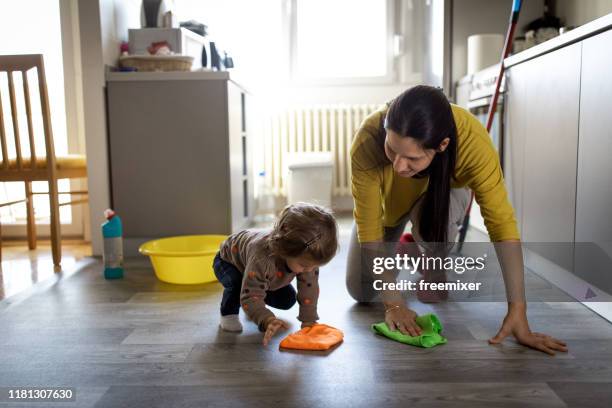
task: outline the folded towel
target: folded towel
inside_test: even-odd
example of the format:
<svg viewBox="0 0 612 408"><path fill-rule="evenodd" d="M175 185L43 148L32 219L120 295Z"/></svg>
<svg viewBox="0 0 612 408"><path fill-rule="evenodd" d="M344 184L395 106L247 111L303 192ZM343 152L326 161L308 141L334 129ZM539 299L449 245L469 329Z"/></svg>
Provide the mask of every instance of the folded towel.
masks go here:
<svg viewBox="0 0 612 408"><path fill-rule="evenodd" d="M330 326L323 324L317 324L302 329L299 331L289 335L281 341L280 346L282 348L288 349L309 350L326 350L343 341L343 332Z"/></svg>
<svg viewBox="0 0 612 408"><path fill-rule="evenodd" d="M428 315L417 316L416 322L422 330L420 336L413 336L402 334L399 330L391 331L385 322L382 322L372 325L372 330L376 333L382 335L399 342L415 346L427 348L446 343L447 339L440 334L443 328L441 323L435 314L426 314Z"/></svg>

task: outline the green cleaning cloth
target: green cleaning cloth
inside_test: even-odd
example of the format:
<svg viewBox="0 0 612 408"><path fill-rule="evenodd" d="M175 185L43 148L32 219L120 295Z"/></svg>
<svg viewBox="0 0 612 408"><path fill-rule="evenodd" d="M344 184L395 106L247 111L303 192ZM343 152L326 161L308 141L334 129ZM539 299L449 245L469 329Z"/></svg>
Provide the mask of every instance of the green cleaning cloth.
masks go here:
<svg viewBox="0 0 612 408"><path fill-rule="evenodd" d="M403 343L419 347L429 348L438 345L447 343L447 339L440 334L443 328L441 322L435 314L428 314L416 317L416 322L422 330L422 334L419 336L413 336L402 334L399 330L391 331L385 322L382 322L372 325L372 330L376 333L387 337L393 340Z"/></svg>

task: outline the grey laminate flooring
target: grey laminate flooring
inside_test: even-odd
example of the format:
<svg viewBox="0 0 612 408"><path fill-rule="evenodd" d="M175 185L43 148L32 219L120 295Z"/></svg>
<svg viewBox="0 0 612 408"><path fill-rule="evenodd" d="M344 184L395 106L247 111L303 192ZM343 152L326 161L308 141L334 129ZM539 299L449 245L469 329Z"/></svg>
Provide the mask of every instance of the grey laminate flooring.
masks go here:
<svg viewBox="0 0 612 408"><path fill-rule="evenodd" d="M309 354L278 351L278 337L266 349L261 344L261 334L243 317L244 333L237 335L220 332L217 328L221 288L218 283L187 287L164 284L156 280L146 259L128 260L124 280L104 281L99 260L90 260L80 272L0 303L0 387L41 386L76 387L77 402L60 404L0 403L0 406L101 407L229 407L233 406L404 407L530 407L612 407L612 325L578 303L532 303L528 309L532 328L567 340L571 352L551 357L516 345L510 340L499 346L491 346L485 341L497 331L506 307L502 302L411 304L420 313L435 312L444 324L448 344L431 349L420 349L389 341L370 333L369 326L382 318L382 307L358 305L351 301L344 287L345 251L321 271L320 321L345 330L345 342L332 352ZM293 322L292 332L298 328L295 309L278 313Z"/></svg>

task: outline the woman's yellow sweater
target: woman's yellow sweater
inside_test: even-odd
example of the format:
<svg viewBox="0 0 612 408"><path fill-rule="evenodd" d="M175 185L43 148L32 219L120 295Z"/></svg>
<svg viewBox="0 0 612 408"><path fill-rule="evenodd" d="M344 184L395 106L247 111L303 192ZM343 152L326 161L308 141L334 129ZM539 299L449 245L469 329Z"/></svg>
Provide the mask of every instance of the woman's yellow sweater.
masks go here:
<svg viewBox="0 0 612 408"><path fill-rule="evenodd" d="M372 114L364 121L357 133L351 148L352 190L355 205L354 214L358 229L358 238L361 243L382 240L384 227L397 225L399 221L412 207L415 202L426 190L428 179L404 178L397 175L384 152L385 133L383 123L388 105ZM476 201L480 207L491 242L520 239L513 209L509 202L498 155L486 130L478 120L466 110L456 105L451 105L458 133L457 159L455 170L455 177L451 182L451 188L468 187L474 192Z"/></svg>

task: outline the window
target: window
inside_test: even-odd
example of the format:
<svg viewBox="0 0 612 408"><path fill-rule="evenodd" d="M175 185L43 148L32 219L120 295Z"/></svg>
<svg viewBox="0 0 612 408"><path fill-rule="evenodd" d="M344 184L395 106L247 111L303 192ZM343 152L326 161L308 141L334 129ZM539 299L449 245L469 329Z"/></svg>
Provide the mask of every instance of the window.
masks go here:
<svg viewBox="0 0 612 408"><path fill-rule="evenodd" d="M250 0L174 0L179 20L196 19L209 26L209 39L218 42L234 59L236 67L233 71L262 93L267 93L280 82L295 81L337 84L352 83L382 83L393 82L393 0L267 0L259 2Z"/></svg>
<svg viewBox="0 0 612 408"><path fill-rule="evenodd" d="M68 139L66 135L66 126L62 48L60 24L59 1L33 0L22 0L15 2L3 2L3 10L0 14L0 37L4 39L0 44L0 54L19 54L40 53L44 55L45 70L51 109L51 119L56 155L64 155L68 153ZM38 94L38 84L34 70L30 70L28 75L33 113L33 124L36 152L40 155L44 154L44 139ZM9 157L15 157L14 140L10 110L7 76L0 76L0 92L2 99L6 136L9 149ZM0 208L3 224L24 224L26 220L26 211L24 204L13 205ZM7 182L0 184L0 202L14 201L25 197L24 182ZM49 222L49 200L47 195L35 195L34 204L38 224ZM22 92L16 92L19 129L23 141L27 139L27 126ZM61 206L60 211L61 224L70 224L73 220L71 206ZM33 182L33 192L47 192L47 182ZM70 186L69 180L59 180L59 191L68 191ZM16 91L22 90L21 76L14 75ZM26 143L22 148L23 157L29 157L29 147ZM67 196L60 196L60 201L65 201Z"/></svg>
<svg viewBox="0 0 612 408"><path fill-rule="evenodd" d="M233 58L236 67L232 71L232 76L248 86L254 93L261 95L269 92L271 86L278 82L280 78L286 79L288 69L283 50L285 39L283 35L283 2L292 0L265 0L261 1L245 0L175 0L174 4L179 21L194 19L208 26L208 41L215 41L218 48L227 51Z"/></svg>
<svg viewBox="0 0 612 408"><path fill-rule="evenodd" d="M361 79L365 81L390 80L392 68L392 28L390 22L389 2L385 0L292 0L291 17L293 78L299 80L342 79Z"/></svg>

